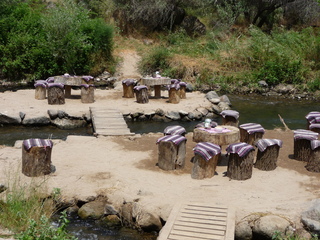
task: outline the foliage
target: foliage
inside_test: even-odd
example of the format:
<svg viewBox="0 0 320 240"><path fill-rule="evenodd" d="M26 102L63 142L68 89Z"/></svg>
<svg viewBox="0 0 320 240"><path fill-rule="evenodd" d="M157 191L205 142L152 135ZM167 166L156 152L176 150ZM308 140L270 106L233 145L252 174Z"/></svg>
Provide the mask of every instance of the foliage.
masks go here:
<svg viewBox="0 0 320 240"><path fill-rule="evenodd" d="M273 234L272 239L273 240L304 240L304 238L302 238L294 234L290 235L285 235L278 231L277 231ZM309 240L316 240L318 239L317 235L313 235L311 239Z"/></svg>

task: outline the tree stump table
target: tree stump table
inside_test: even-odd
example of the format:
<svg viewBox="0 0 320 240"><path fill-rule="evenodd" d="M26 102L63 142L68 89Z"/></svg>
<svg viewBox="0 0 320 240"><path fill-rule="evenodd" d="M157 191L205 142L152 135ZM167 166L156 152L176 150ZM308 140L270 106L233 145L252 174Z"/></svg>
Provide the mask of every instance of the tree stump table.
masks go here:
<svg viewBox="0 0 320 240"><path fill-rule="evenodd" d="M65 104L64 86L63 84L59 83L48 83L48 104L53 105L60 105Z"/></svg>
<svg viewBox="0 0 320 240"><path fill-rule="evenodd" d="M179 87L180 85L179 91L179 95L180 99L186 99L186 88L187 84L184 82L179 82Z"/></svg>
<svg viewBox="0 0 320 240"><path fill-rule="evenodd" d="M263 127L259 124L255 123L247 123L239 126L240 132L240 142L244 142L249 144L251 145L255 145L257 141L263 137L265 131Z"/></svg>
<svg viewBox="0 0 320 240"><path fill-rule="evenodd" d="M238 127L239 123L239 112L238 112L234 110L223 110L220 114L222 117L222 125L228 125Z"/></svg>
<svg viewBox="0 0 320 240"><path fill-rule="evenodd" d="M164 135L180 135L185 136L186 131L184 127L177 125L172 125L174 126L169 126L164 129Z"/></svg>
<svg viewBox="0 0 320 240"><path fill-rule="evenodd" d="M258 149L256 161L254 165L254 167L260 169L260 170L269 171L276 169L277 165L277 161L279 154L279 150L282 146L282 141L277 139L261 139L257 141L256 145Z"/></svg>
<svg viewBox="0 0 320 240"><path fill-rule="evenodd" d="M81 102L84 103L93 103L94 101L94 96L95 86L92 84L81 84Z"/></svg>
<svg viewBox="0 0 320 240"><path fill-rule="evenodd" d="M309 130L310 128L309 129L310 124L320 123L320 112L316 111L311 111L313 112L309 112L305 117L307 121L307 125L306 129Z"/></svg>
<svg viewBox="0 0 320 240"><path fill-rule="evenodd" d="M228 146L226 150L229 156L227 170L227 175L230 179L239 180L246 180L251 178L252 176L252 172L254 160L254 148L252 145L242 142L238 143L235 143Z"/></svg>
<svg viewBox="0 0 320 240"><path fill-rule="evenodd" d="M320 172L320 141L318 140L312 140L311 143L311 156L306 166L305 167L308 171L313 172Z"/></svg>
<svg viewBox="0 0 320 240"><path fill-rule="evenodd" d="M122 81L123 91L123 97L126 98L134 98L134 89L133 89L136 84L136 81L133 79L126 79Z"/></svg>
<svg viewBox="0 0 320 240"><path fill-rule="evenodd" d="M311 141L313 140L317 140L319 134L309 130L299 129L294 131L294 159L301 161L303 161L308 162L311 156Z"/></svg>
<svg viewBox="0 0 320 240"><path fill-rule="evenodd" d="M314 131L312 132L320 133L320 123L313 123L309 125L309 130Z"/></svg>
<svg viewBox="0 0 320 240"><path fill-rule="evenodd" d="M194 156L192 160L193 166L191 174L192 179L199 179L210 178L214 176L217 164L219 159L221 155L221 147L218 145L208 142L200 142L193 148L194 154Z"/></svg>
<svg viewBox="0 0 320 240"><path fill-rule="evenodd" d="M158 167L164 170L172 170L181 169L183 168L185 164L186 146L186 138L180 135L167 135L162 137L157 140L158 148Z"/></svg>
<svg viewBox="0 0 320 240"><path fill-rule="evenodd" d="M28 139L23 141L22 152L22 173L29 177L35 177L49 174L52 172L51 157L52 150L53 144L51 140L45 139Z"/></svg>
<svg viewBox="0 0 320 240"><path fill-rule="evenodd" d="M171 84L171 79L169 78L158 76L154 77L147 77L141 78L141 85L145 85L151 88L153 85L154 89L154 98L161 98L161 86L163 85L167 85Z"/></svg>
<svg viewBox="0 0 320 240"><path fill-rule="evenodd" d="M237 127L231 126L226 126L228 125L224 126L219 126L212 128L207 129L202 127L195 128L193 131L193 141L198 143L199 142L210 142L219 145L219 146L228 145L232 143L238 142L240 137L239 130Z"/></svg>
<svg viewBox="0 0 320 240"><path fill-rule="evenodd" d="M149 102L148 91L148 90L147 86L143 85L139 85L141 86L136 86L135 85L134 90L136 97L136 99L137 103L141 103L144 104Z"/></svg>
<svg viewBox="0 0 320 240"><path fill-rule="evenodd" d="M35 87L35 99L39 100L43 100L46 99L47 83L45 80L37 80L34 85Z"/></svg>
<svg viewBox="0 0 320 240"><path fill-rule="evenodd" d="M172 84L168 86L169 90L169 101L168 101L169 103L178 104L180 101L180 96L179 91L180 87L179 84Z"/></svg>

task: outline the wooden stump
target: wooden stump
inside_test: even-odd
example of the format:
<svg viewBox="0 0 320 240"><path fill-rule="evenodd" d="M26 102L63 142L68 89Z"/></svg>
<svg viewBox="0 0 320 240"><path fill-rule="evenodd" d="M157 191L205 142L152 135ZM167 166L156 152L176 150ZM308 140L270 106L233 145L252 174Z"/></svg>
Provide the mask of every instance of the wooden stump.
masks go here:
<svg viewBox="0 0 320 240"><path fill-rule="evenodd" d="M179 94L180 99L186 99L186 86L180 85Z"/></svg>
<svg viewBox="0 0 320 240"><path fill-rule="evenodd" d="M251 134L248 133L247 130L240 128L240 142L244 142L247 143L251 145L255 145L255 144L258 140L263 138L264 132L255 132Z"/></svg>
<svg viewBox="0 0 320 240"><path fill-rule="evenodd" d="M271 145L273 146L268 146L263 152L258 149L256 161L254 165L254 167L260 169L260 170L269 171L276 169L277 165L277 161L280 147L277 145Z"/></svg>
<svg viewBox="0 0 320 240"><path fill-rule="evenodd" d="M239 123L239 120L234 117L230 116L226 116L222 118L222 125L228 125L236 127L238 127Z"/></svg>
<svg viewBox="0 0 320 240"><path fill-rule="evenodd" d="M228 163L227 171L227 175L230 179L239 180L246 180L251 178L252 176L252 172L254 157L254 151L250 151L247 155L243 157L239 157L239 155L235 153L230 153Z"/></svg>
<svg viewBox="0 0 320 240"><path fill-rule="evenodd" d="M35 89L35 99L40 100L44 100L46 97L46 91L47 91L46 87L41 86L37 86Z"/></svg>
<svg viewBox="0 0 320 240"><path fill-rule="evenodd" d="M93 103L94 101L94 86L81 86L81 102L84 103Z"/></svg>
<svg viewBox="0 0 320 240"><path fill-rule="evenodd" d="M141 103L144 104L149 102L148 91L148 89L147 88L143 88L145 89L135 90L135 91L137 103Z"/></svg>
<svg viewBox="0 0 320 240"><path fill-rule="evenodd" d="M311 146L311 141L307 139L294 139L294 159L301 161L303 161L308 162L311 156L311 151L312 153Z"/></svg>
<svg viewBox="0 0 320 240"><path fill-rule="evenodd" d="M179 144L177 146L176 144L170 141L161 141L158 145L158 167L164 170L173 170L180 169L184 168L185 163L186 145L186 139Z"/></svg>
<svg viewBox="0 0 320 240"><path fill-rule="evenodd" d="M123 97L126 98L134 98L134 85L132 84L128 86L126 83L122 83L123 87Z"/></svg>
<svg viewBox="0 0 320 240"><path fill-rule="evenodd" d="M65 100L64 89L59 87L48 87L48 104L53 105L60 105L65 104Z"/></svg>
<svg viewBox="0 0 320 240"><path fill-rule="evenodd" d="M313 172L320 172L320 149L319 147L317 148L313 150L312 150L310 159L305 167L308 171Z"/></svg>
<svg viewBox="0 0 320 240"><path fill-rule="evenodd" d="M170 88L169 91L169 103L178 104L180 101L179 90L178 90L175 88Z"/></svg>
<svg viewBox="0 0 320 240"><path fill-rule="evenodd" d="M35 147L29 148L31 149L27 151L23 145L22 148L22 173L27 176L30 177L35 177L50 174L51 172L51 156L52 148L50 147Z"/></svg>
<svg viewBox="0 0 320 240"><path fill-rule="evenodd" d="M315 124L310 124L309 126L309 130L311 130L312 131L320 134L320 123L313 123Z"/></svg>
<svg viewBox="0 0 320 240"><path fill-rule="evenodd" d="M219 159L221 155L221 153L219 153L211 158L209 161L206 161L203 157L198 154L195 154L192 161L193 162L193 166L191 176L194 179L199 179L210 178L214 176L217 164Z"/></svg>
<svg viewBox="0 0 320 240"><path fill-rule="evenodd" d="M211 133L201 129L202 128L195 128L193 131L193 141L198 143L199 142L209 142L214 143L220 146L227 145L234 143L239 141L240 133L239 135L239 130L237 127L231 126L222 126L225 128L230 130L230 132L222 133Z"/></svg>

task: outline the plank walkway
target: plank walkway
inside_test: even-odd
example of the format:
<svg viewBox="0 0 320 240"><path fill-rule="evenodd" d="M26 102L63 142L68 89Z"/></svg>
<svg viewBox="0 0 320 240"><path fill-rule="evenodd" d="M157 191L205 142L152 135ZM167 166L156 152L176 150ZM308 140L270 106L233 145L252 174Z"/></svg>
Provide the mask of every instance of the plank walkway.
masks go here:
<svg viewBox="0 0 320 240"><path fill-rule="evenodd" d="M128 135L134 135L134 133L131 133L124 119L122 114L116 109L102 108L90 107L90 111L93 127L94 135L99 136L97 135L107 136Z"/></svg>
<svg viewBox="0 0 320 240"><path fill-rule="evenodd" d="M218 206L208 203L195 203L192 202L188 203L182 203L178 204L173 208L165 225L161 230L157 239L158 240L234 240L235 222L235 214L234 210L223 206Z"/></svg>

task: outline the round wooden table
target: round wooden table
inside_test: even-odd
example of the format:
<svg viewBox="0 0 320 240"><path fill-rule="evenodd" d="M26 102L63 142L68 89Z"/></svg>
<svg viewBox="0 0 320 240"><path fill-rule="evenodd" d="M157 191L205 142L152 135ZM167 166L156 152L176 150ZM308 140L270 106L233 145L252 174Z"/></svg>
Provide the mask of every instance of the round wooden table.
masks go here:
<svg viewBox="0 0 320 240"><path fill-rule="evenodd" d="M232 126L226 125L222 125L224 126L218 126L214 128L209 129L201 128L203 127L195 128L193 131L193 141L196 142L209 142L214 143L220 146L227 145L231 144L232 143L238 142L240 138L240 133L239 128Z"/></svg>
<svg viewBox="0 0 320 240"><path fill-rule="evenodd" d="M155 95L153 96L156 98L161 98L161 86L164 85L170 85L171 83L171 78L161 77L145 77L141 79L141 84L148 86L148 87L153 86L154 86Z"/></svg>

